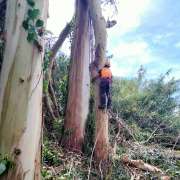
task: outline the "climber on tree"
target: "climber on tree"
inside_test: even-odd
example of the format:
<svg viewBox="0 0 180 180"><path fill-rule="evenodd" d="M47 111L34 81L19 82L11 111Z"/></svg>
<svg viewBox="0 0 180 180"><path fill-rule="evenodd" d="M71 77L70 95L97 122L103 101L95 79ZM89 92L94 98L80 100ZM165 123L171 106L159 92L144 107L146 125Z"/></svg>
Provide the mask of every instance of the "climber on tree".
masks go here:
<svg viewBox="0 0 180 180"><path fill-rule="evenodd" d="M106 60L104 67L99 71L100 83L100 88L99 86L100 92L100 102L99 109L105 109L107 106L107 109L110 109L111 107L111 94L112 78L112 73L110 69L110 61L108 60Z"/></svg>

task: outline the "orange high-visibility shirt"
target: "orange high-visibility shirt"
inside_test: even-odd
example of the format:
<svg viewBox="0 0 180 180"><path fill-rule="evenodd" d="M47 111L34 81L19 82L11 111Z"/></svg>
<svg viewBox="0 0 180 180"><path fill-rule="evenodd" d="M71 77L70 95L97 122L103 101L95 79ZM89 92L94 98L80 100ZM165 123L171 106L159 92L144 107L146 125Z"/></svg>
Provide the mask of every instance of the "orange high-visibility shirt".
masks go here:
<svg viewBox="0 0 180 180"><path fill-rule="evenodd" d="M105 67L102 69L101 69L100 73L100 77L105 78L112 78L112 73L110 69Z"/></svg>

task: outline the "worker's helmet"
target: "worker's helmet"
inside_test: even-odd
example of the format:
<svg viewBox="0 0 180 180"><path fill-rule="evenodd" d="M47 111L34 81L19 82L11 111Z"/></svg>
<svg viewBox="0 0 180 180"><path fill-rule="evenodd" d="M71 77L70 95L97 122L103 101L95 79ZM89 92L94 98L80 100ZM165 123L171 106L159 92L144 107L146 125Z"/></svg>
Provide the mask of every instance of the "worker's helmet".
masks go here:
<svg viewBox="0 0 180 180"><path fill-rule="evenodd" d="M110 67L111 65L110 64L110 60L106 59L105 64L106 67Z"/></svg>

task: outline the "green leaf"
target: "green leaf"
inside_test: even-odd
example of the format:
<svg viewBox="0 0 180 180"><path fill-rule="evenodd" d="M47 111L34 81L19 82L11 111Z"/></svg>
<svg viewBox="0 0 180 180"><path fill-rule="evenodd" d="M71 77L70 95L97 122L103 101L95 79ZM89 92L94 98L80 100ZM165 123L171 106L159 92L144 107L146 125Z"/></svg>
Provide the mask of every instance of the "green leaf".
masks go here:
<svg viewBox="0 0 180 180"><path fill-rule="evenodd" d="M4 163L0 163L0 175L2 175L6 170L6 165Z"/></svg>
<svg viewBox="0 0 180 180"><path fill-rule="evenodd" d="M40 12L40 10L38 9L29 9L28 11L28 15L30 19L34 20L39 16Z"/></svg>
<svg viewBox="0 0 180 180"><path fill-rule="evenodd" d="M28 32L28 34L27 38L28 42L33 42L36 38L36 33L34 32Z"/></svg>
<svg viewBox="0 0 180 180"><path fill-rule="evenodd" d="M36 22L36 27L43 27L44 25L44 21L40 19L39 18Z"/></svg>
<svg viewBox="0 0 180 180"><path fill-rule="evenodd" d="M36 6L35 5L35 2L32 0L27 0L27 3L32 7Z"/></svg>
<svg viewBox="0 0 180 180"><path fill-rule="evenodd" d="M28 31L29 26L29 22L28 24L29 20L27 19L23 21L22 25L26 31L27 29Z"/></svg>

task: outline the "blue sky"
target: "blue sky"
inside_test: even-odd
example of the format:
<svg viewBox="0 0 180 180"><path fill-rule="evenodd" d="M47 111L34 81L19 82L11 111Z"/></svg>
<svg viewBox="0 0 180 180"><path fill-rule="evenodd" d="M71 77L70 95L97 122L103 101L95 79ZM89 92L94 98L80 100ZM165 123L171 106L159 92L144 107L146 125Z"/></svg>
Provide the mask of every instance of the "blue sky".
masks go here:
<svg viewBox="0 0 180 180"><path fill-rule="evenodd" d="M180 0L157 0L119 0L117 6L119 12L115 15L112 7L104 7L103 13L106 18L115 19L118 21L117 25L108 31L108 53L113 54L112 65L112 70L114 75L122 77L134 77L141 64L147 69L147 75L152 78L160 74L165 73L168 69L172 68L172 75L180 79L180 7ZM48 27L54 34L58 35L61 30L72 17L74 10L74 0L67 0L64 2L57 0L50 0L50 17L48 21ZM63 51L67 52L69 46L67 42L63 47Z"/></svg>

